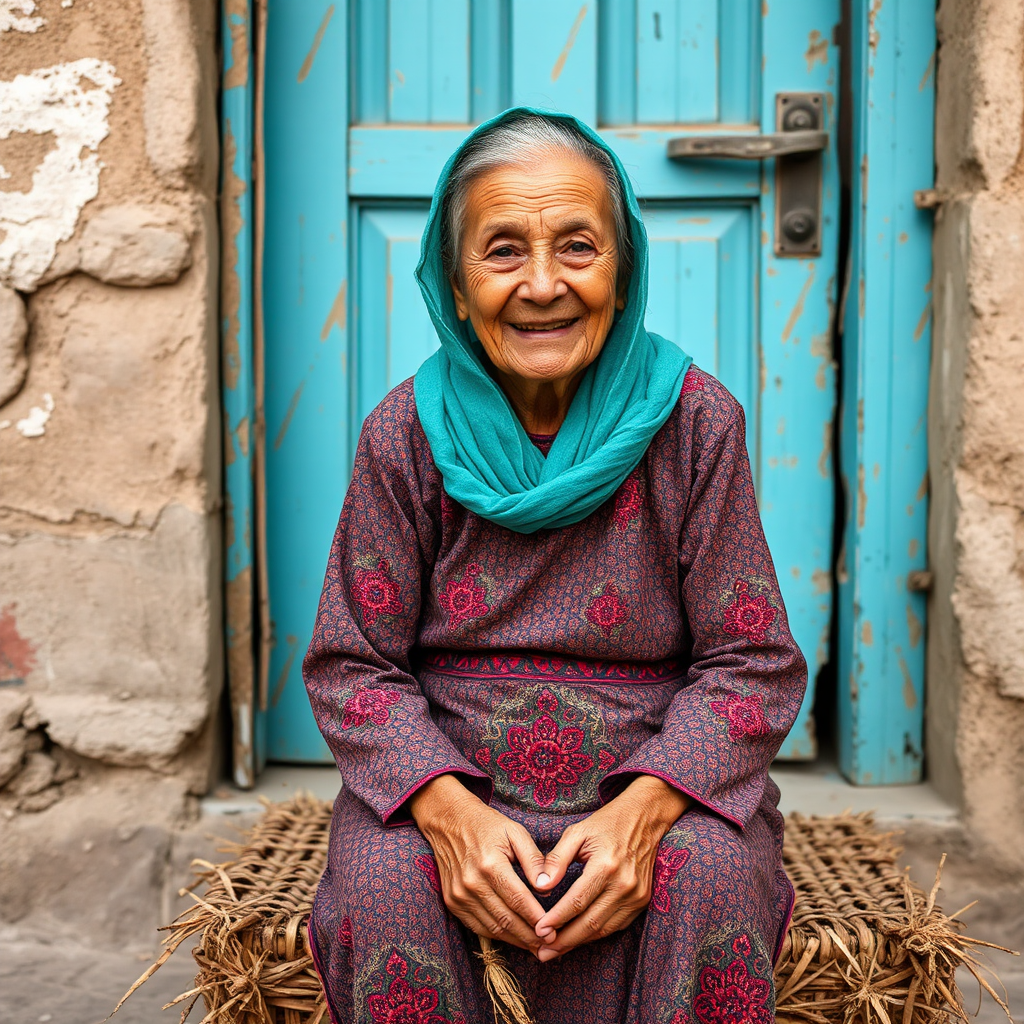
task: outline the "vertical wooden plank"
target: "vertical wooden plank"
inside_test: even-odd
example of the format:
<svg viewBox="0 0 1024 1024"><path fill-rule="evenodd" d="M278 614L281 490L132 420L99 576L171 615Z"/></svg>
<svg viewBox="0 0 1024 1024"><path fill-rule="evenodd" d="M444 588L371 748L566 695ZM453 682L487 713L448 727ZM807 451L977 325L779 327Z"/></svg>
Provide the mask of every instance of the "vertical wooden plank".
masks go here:
<svg viewBox="0 0 1024 1024"><path fill-rule="evenodd" d="M510 14L508 0L472 0L470 14L471 56L471 120L476 124L496 115L509 105L509 20Z"/></svg>
<svg viewBox="0 0 1024 1024"><path fill-rule="evenodd" d="M888 0L884 5L852 0L852 60L854 185L849 288L844 327L842 468L847 497L847 519L840 573L840 768L851 781L861 784L911 783L921 778L924 686L924 596L907 588L908 574L926 568L927 466L926 422L930 349L931 224L928 215L913 208L913 193L933 182L933 132L934 6L922 0Z"/></svg>
<svg viewBox="0 0 1024 1024"><path fill-rule="evenodd" d="M358 123L385 123L388 119L389 70L388 59L388 4L379 0L351 0L354 6L354 27L356 42L353 53L355 65L352 76L355 94L353 98L354 117Z"/></svg>
<svg viewBox="0 0 1024 1024"><path fill-rule="evenodd" d="M422 123L430 121L431 93L431 5L429 0L388 0L388 121L403 123Z"/></svg>
<svg viewBox="0 0 1024 1024"><path fill-rule="evenodd" d="M329 548L350 467L347 231L348 11L345 2L269 0L266 63L266 179L267 201L264 280L267 449L267 530L273 645L269 675L268 750L271 760L330 761L330 754L316 727L301 680L301 659L310 637Z"/></svg>
<svg viewBox="0 0 1024 1024"><path fill-rule="evenodd" d="M637 122L644 123L708 122L716 120L718 115L718 0L638 0L636 33L637 39Z"/></svg>
<svg viewBox="0 0 1024 1024"><path fill-rule="evenodd" d="M470 11L469 0L430 0L429 52L430 62L430 121L434 123L467 123L470 119Z"/></svg>
<svg viewBox="0 0 1024 1024"><path fill-rule="evenodd" d="M637 53L635 33L636 29L636 0L602 0L598 9L598 92L599 120L602 125L629 125L636 121Z"/></svg>
<svg viewBox="0 0 1024 1024"><path fill-rule="evenodd" d="M831 41L840 16L840 0L790 0L765 4L762 19L762 74L760 118L763 131L775 131L775 96L782 90L826 93L826 126L832 140L824 158L821 257L780 259L774 253L775 162L764 161L761 215L759 446L760 507L794 636L809 663L809 687L798 718L779 755L796 761L813 759L817 750L813 708L816 675L827 659L831 616L833 515L832 437L835 402L835 379L831 343L836 287L839 187L835 142L838 55Z"/></svg>
<svg viewBox="0 0 1024 1024"><path fill-rule="evenodd" d="M597 0L512 0L511 17L511 91L513 105L522 104L570 112L591 125L597 124Z"/></svg>
<svg viewBox="0 0 1024 1024"><path fill-rule="evenodd" d="M730 124L747 123L756 119L756 113L759 108L760 76L756 73L760 59L760 19L757 13L761 0L720 0L718 34L719 69L718 116L722 122Z"/></svg>
<svg viewBox="0 0 1024 1024"><path fill-rule="evenodd" d="M254 642L253 465L254 411L253 364L253 123L252 12L249 0L224 0L221 8L223 48L221 107L222 151L220 219L222 233L221 276L221 329L225 522L225 617L228 685L232 728L232 778L240 788L251 788L255 782L254 730L256 666Z"/></svg>

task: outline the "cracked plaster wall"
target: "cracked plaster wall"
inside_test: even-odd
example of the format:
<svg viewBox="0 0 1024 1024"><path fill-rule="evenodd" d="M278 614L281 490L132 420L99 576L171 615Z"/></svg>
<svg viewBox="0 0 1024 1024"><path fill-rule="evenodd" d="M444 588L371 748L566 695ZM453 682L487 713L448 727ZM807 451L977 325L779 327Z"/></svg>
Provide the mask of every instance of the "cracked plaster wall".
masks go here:
<svg viewBox="0 0 1024 1024"><path fill-rule="evenodd" d="M126 818L162 833L187 814L192 794L205 792L218 766L216 711L221 688L220 509L216 192L217 166L215 0L0 0L0 565L0 880L0 920L18 920L43 906L50 885L32 874L40 843L59 836L67 871L84 850L119 847ZM94 912L101 893L79 904L78 913Z"/></svg>
<svg viewBox="0 0 1024 1024"><path fill-rule="evenodd" d="M935 322L930 418L931 503L930 556L936 582L929 603L927 746L929 776L945 795L962 807L966 833L980 859L1013 875L1024 875L1024 593L1024 419L1020 415L1024 381L1024 6L1017 0L942 0L939 10L940 45L937 84L937 185L945 200L937 216L934 242Z"/></svg>

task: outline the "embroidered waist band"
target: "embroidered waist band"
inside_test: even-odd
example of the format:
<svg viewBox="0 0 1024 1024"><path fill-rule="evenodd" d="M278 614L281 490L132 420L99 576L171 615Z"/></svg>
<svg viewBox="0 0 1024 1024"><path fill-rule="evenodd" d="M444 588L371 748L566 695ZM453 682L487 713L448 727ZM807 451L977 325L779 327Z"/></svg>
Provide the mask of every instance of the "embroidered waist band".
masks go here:
<svg viewBox="0 0 1024 1024"><path fill-rule="evenodd" d="M445 650L436 650L423 653L420 664L422 669L439 674L478 678L529 679L553 682L610 683L657 683L673 681L685 675L685 665L679 661L637 662L566 658L519 652L487 653Z"/></svg>

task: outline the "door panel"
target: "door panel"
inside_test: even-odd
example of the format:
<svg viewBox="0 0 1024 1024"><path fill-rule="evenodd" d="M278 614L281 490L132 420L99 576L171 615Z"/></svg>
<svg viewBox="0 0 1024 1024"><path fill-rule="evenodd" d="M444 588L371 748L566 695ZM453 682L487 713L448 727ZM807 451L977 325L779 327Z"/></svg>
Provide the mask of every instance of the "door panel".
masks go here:
<svg viewBox="0 0 1024 1024"><path fill-rule="evenodd" d="M286 245L269 259L266 288L268 373L268 435L285 437L268 470L268 489L278 496L269 522L272 615L276 626L271 680L284 712L269 717L271 757L311 760L324 757L304 700L297 655L308 641L320 579L361 420L388 389L412 373L436 343L412 275L428 202L443 164L473 124L516 102L567 110L595 125L618 153L641 198L652 240L649 327L684 346L743 403L758 498L795 636L815 673L824 659L831 612L832 463L830 445L835 393L829 338L834 297L838 191L834 147L824 155L821 257L781 258L774 253L775 171L772 161L668 160L667 140L688 133L775 131L775 93L805 91L826 94L827 128L833 133L838 58L832 40L840 0L793 0L765 5L759 0L516 0L269 0L267 150L281 165L268 179L268 241ZM815 754L812 686L783 756L806 758ZM352 67L322 66L325 51L338 59L340 49ZM317 492L317 517L300 511L310 492ZM325 318L333 325L327 333L331 359L319 348ZM305 136L288 119L300 107ZM337 304L351 264L352 288ZM331 167L310 169L330 151ZM333 246L339 228L348 245ZM289 403L305 380L297 408ZM343 40L351 24L354 46Z"/></svg>
<svg viewBox="0 0 1024 1024"><path fill-rule="evenodd" d="M720 379L743 405L748 422L753 426L747 442L752 453L757 451L757 344L752 305L755 279L752 256L754 252L752 209L748 206L730 208L693 206L648 208L644 216L650 239L650 291L646 324L650 330L674 341L691 354L697 364Z"/></svg>

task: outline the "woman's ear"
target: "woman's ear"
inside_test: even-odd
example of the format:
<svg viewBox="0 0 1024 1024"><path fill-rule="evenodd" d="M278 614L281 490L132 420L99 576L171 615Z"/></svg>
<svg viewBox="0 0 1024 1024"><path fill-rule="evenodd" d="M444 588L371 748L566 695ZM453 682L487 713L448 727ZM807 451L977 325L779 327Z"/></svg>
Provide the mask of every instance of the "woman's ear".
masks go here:
<svg viewBox="0 0 1024 1024"><path fill-rule="evenodd" d="M469 311L464 294L459 284L457 275L453 275L450 280L450 283L455 301L455 306L457 315L461 322L469 319Z"/></svg>
<svg viewBox="0 0 1024 1024"><path fill-rule="evenodd" d="M625 309L628 293L628 279L624 280L620 280L617 284L615 305L617 310L621 312Z"/></svg>

